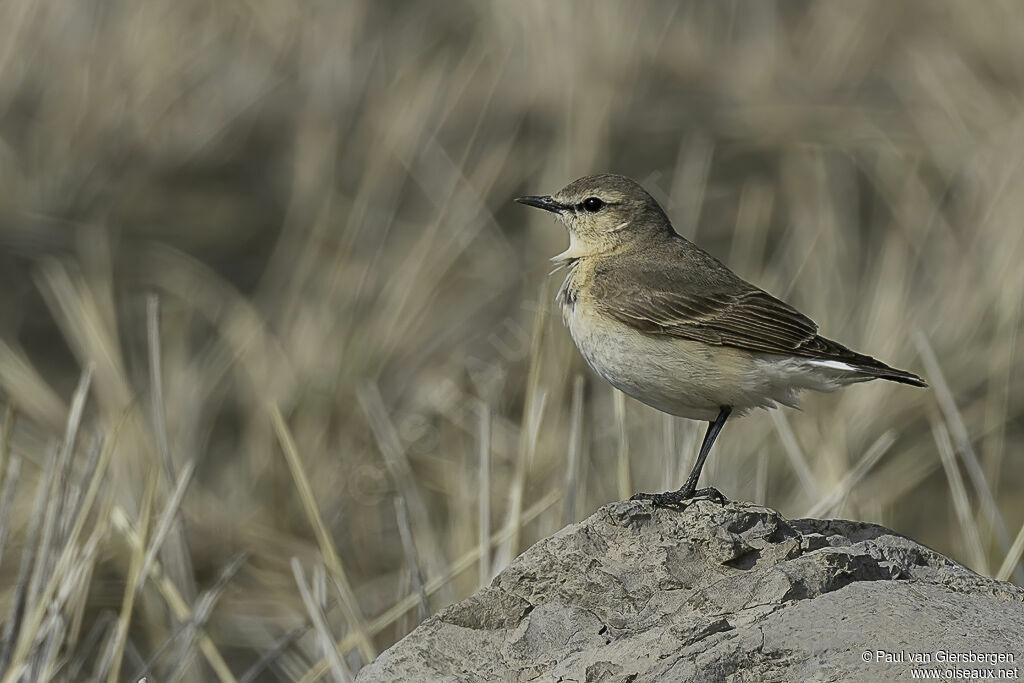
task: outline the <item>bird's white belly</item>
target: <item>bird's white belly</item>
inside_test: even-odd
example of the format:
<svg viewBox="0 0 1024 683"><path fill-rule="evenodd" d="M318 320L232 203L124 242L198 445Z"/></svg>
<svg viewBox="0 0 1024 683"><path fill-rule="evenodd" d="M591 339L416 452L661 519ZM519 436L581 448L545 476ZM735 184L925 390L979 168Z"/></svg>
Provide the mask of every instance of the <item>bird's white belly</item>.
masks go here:
<svg viewBox="0 0 1024 683"><path fill-rule="evenodd" d="M671 337L645 334L597 313L582 300L563 309L564 320L577 346L592 369L621 391L653 407L671 414L697 420L714 420L722 406L731 406L736 415L757 407L771 408L777 404L796 405L796 391L807 388L826 391L838 388L840 384L815 372L811 374L803 361L767 354L760 354Z"/></svg>

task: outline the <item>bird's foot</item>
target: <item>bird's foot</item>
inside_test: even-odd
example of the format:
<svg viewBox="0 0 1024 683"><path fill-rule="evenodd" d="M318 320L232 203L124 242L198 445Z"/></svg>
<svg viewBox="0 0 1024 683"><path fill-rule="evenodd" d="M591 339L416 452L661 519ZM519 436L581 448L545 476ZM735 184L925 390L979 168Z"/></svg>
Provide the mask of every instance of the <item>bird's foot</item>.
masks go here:
<svg viewBox="0 0 1024 683"><path fill-rule="evenodd" d="M695 491L692 498L704 498L715 502L723 506L729 502L726 496L720 492L716 487L707 487L696 491Z"/></svg>
<svg viewBox="0 0 1024 683"><path fill-rule="evenodd" d="M705 498L723 505L729 501L720 491L713 487L709 487L698 490L689 490L683 489L661 493L638 493L632 496L630 500L650 500L655 507L684 507L692 501L699 498Z"/></svg>
<svg viewBox="0 0 1024 683"><path fill-rule="evenodd" d="M682 506L687 501L689 497L684 495L684 491L672 491L661 493L638 493L633 495L629 500L650 500L655 507L677 507Z"/></svg>

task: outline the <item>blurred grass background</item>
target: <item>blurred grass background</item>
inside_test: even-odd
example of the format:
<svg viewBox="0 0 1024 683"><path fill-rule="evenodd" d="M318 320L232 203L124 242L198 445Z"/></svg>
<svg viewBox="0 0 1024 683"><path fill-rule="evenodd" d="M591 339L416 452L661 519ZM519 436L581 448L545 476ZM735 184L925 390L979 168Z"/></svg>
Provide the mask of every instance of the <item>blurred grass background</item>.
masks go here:
<svg viewBox="0 0 1024 683"><path fill-rule="evenodd" d="M615 392L586 369L552 306L558 280L546 259L565 247L565 232L549 218L510 203L519 194L552 192L578 176L610 170L637 178L662 202L678 229L748 278L811 315L827 336L930 379L928 391L880 383L805 398L804 411L763 413L729 424L702 479L734 498L764 502L789 515L843 516L883 523L989 575L1021 581L1024 391L1020 343L1024 263L1024 6L1014 2L562 2L334 3L8 0L0 5L0 399L5 407L0 456L0 667L4 680L342 680L441 606L470 594L529 544L616 498L679 486L705 426L669 418Z"/></svg>

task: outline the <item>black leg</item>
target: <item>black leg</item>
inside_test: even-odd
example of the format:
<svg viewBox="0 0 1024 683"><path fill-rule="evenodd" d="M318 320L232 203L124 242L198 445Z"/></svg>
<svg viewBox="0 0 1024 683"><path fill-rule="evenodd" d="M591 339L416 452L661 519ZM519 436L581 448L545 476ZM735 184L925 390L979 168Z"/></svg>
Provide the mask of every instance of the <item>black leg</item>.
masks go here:
<svg viewBox="0 0 1024 683"><path fill-rule="evenodd" d="M698 480L705 462L712 447L723 427L731 411L731 407L722 407L715 421L710 423L701 446L696 462L687 480L679 491L684 499L691 498L695 494Z"/></svg>
<svg viewBox="0 0 1024 683"><path fill-rule="evenodd" d="M678 491L658 494L647 494L643 493L634 495L632 499L650 499L657 505L676 505L697 495L704 495L715 498L722 502L726 501L724 496L714 488L709 488L697 490L697 483L705 462L712 447L723 427L731 411L731 407L723 406L714 422L710 422L700 449L697 459L691 472L683 486Z"/></svg>

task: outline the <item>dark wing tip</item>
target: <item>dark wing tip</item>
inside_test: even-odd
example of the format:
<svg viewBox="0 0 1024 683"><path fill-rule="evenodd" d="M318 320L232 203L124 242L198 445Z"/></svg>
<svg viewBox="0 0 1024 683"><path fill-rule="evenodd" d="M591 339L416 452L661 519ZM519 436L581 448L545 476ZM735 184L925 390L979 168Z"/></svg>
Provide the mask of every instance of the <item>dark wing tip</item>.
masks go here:
<svg viewBox="0 0 1024 683"><path fill-rule="evenodd" d="M922 378L912 373L892 369L888 372L878 374L880 378L917 387L927 388L929 384Z"/></svg>

